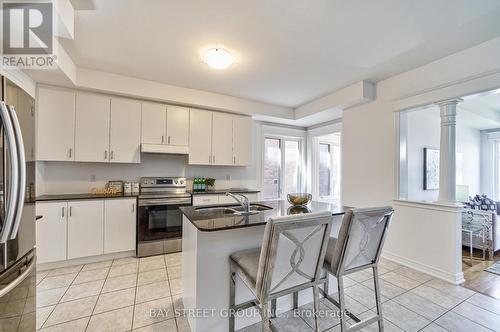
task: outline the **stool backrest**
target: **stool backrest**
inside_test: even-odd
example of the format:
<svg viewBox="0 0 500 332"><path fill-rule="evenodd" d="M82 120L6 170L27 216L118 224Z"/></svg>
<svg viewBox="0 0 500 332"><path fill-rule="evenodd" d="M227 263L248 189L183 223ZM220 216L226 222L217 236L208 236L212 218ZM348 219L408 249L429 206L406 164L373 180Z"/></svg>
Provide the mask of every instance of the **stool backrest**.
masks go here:
<svg viewBox="0 0 500 332"><path fill-rule="evenodd" d="M332 252L327 254L330 258L331 263L330 272L336 276L354 272L361 269L372 266L378 263L387 232L389 226L394 212L392 207L379 207L377 208L355 209L348 212L344 215L338 237Z"/></svg>
<svg viewBox="0 0 500 332"><path fill-rule="evenodd" d="M266 298L270 294L274 294L290 290L299 286L319 280L323 264L331 228L332 216L331 212L326 212L311 213L281 217L272 218L267 222L260 257L256 283L256 287L261 299Z"/></svg>

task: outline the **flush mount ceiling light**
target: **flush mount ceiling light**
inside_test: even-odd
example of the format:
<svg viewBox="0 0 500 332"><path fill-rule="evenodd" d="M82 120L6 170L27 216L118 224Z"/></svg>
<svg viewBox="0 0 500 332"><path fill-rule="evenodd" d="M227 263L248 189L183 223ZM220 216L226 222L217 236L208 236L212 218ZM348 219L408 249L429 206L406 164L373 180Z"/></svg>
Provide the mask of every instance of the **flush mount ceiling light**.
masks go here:
<svg viewBox="0 0 500 332"><path fill-rule="evenodd" d="M224 49L220 48L211 48L206 51L204 57L204 62L209 66L214 69L225 69L229 67L234 63L234 59L230 52Z"/></svg>

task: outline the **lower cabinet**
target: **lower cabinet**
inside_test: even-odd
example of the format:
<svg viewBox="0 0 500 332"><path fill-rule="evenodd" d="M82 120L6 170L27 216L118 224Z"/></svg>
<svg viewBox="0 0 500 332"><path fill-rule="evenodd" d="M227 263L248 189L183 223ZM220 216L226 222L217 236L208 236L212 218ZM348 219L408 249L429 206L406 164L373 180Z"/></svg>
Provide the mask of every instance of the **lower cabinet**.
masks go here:
<svg viewBox="0 0 500 332"><path fill-rule="evenodd" d="M36 221L36 236L37 258L37 263L44 263L63 260L67 259L67 202L46 202L42 203L37 203L36 210L36 214L44 217Z"/></svg>
<svg viewBox="0 0 500 332"><path fill-rule="evenodd" d="M229 196L224 195L210 194L197 194L193 196L193 206L215 205L218 204L238 204L235 199ZM244 194L249 200L250 202L254 202L258 200L258 193L250 193Z"/></svg>
<svg viewBox="0 0 500 332"><path fill-rule="evenodd" d="M104 200L95 201L91 200L85 201L70 201L68 204L68 234L67 239L68 243L67 258L70 259L103 254Z"/></svg>
<svg viewBox="0 0 500 332"><path fill-rule="evenodd" d="M136 199L112 199L104 202L104 254L124 251L135 250L136 244Z"/></svg>
<svg viewBox="0 0 500 332"><path fill-rule="evenodd" d="M46 263L71 259L126 251L135 250L136 240L136 198L131 198L117 199L68 201L58 201L38 202L36 208L37 214L44 217L36 222L37 263Z"/></svg>

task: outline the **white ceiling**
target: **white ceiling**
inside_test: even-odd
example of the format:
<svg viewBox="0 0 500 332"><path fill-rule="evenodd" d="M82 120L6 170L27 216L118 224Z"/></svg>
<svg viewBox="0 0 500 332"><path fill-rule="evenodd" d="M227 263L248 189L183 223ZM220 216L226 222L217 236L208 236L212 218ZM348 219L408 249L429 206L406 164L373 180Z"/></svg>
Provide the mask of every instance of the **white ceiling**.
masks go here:
<svg viewBox="0 0 500 332"><path fill-rule="evenodd" d="M95 10L76 11L75 21L75 39L62 41L65 48L78 66L120 74L179 86L199 89L291 107L295 107L323 95L361 80L377 81L472 46L500 35L500 0L380 0L376 1L354 0L274 0L235 1L231 0L205 1L182 0L95 0ZM212 47L217 44L233 52L237 63L226 71L215 71L201 62L200 53L204 48Z"/></svg>

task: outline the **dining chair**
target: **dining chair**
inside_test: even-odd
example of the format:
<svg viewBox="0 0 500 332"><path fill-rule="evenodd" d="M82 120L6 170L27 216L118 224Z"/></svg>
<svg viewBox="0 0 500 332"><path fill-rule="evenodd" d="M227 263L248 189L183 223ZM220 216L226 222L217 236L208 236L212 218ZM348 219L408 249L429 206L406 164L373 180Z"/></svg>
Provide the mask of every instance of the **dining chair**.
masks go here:
<svg viewBox="0 0 500 332"><path fill-rule="evenodd" d="M235 315L238 311L257 306L262 319L262 331L276 331L270 320L275 314L271 309L277 298L309 288L313 288L314 306L314 313L319 313L319 285L325 282L321 275L331 229L332 215L330 211L271 218L268 221L265 228L262 246L258 248L240 251L229 256L230 268L229 331L233 332L235 328ZM235 286L237 276L241 279L248 289L252 292L256 299L235 305ZM315 320L316 331L319 331L319 322L315 314Z"/></svg>
<svg viewBox="0 0 500 332"><path fill-rule="evenodd" d="M375 208L353 209L345 214L337 237L330 237L324 263L324 268L326 272L326 278L323 288L319 292L340 309L340 326L342 332L359 330L378 321L379 332L384 330L381 303L381 298L378 273L378 264L386 236L394 211L391 207L377 207ZM362 320L346 310L343 277L356 272L372 268L376 306L376 314L366 319ZM329 295L329 274L337 277L338 297L338 302ZM347 326L347 315L355 322L351 326Z"/></svg>

